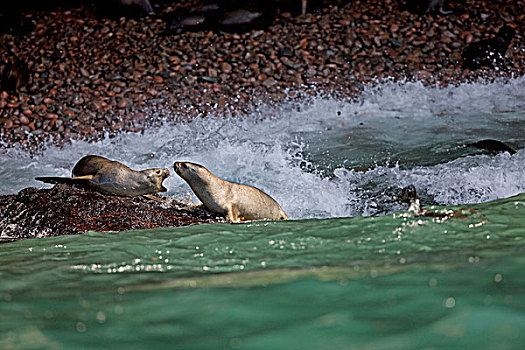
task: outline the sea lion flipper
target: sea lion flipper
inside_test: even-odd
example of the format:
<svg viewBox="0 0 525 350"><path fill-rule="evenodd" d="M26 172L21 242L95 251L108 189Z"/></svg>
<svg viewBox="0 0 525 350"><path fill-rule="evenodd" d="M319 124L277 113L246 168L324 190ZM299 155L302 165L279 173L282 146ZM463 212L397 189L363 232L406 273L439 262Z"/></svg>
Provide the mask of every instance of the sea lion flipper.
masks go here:
<svg viewBox="0 0 525 350"><path fill-rule="evenodd" d="M75 178L67 177L35 177L35 180L41 181L45 183L54 184L60 184L58 183L72 185L85 183L86 179L87 181L88 179Z"/></svg>
<svg viewBox="0 0 525 350"><path fill-rule="evenodd" d="M94 177L94 175L85 175L83 176L78 176L70 178L72 180L92 180Z"/></svg>
<svg viewBox="0 0 525 350"><path fill-rule="evenodd" d="M243 218L240 217L238 208L233 204L230 204L230 205L227 211L226 219L233 223L239 223L241 222Z"/></svg>
<svg viewBox="0 0 525 350"><path fill-rule="evenodd" d="M44 182L45 183L55 184L60 183L66 183L72 178L58 177L35 177L35 180Z"/></svg>

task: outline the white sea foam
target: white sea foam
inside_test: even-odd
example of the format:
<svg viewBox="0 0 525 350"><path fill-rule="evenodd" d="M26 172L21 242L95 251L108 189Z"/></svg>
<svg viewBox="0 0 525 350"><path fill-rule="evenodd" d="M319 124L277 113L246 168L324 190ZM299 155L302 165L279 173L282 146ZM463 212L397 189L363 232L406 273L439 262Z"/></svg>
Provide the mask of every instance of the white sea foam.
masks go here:
<svg viewBox="0 0 525 350"><path fill-rule="evenodd" d="M185 160L202 164L217 175L232 181L254 185L271 194L292 218L333 217L378 214L400 209L394 202L394 195L399 188L413 183L428 201L444 204L474 203L505 197L525 191L525 150L513 155L503 154L493 157L469 153L458 145L485 138L494 138L509 142L516 148L525 147L525 78L519 78L506 82L466 84L442 89L425 87L421 83L388 84L367 88L357 102L343 102L330 99L316 99L300 106L300 111L290 106L247 117L210 117L176 125L168 124L136 134L124 134L95 143L75 142L62 148L49 147L43 154L32 158L26 154L12 150L0 156L1 193L13 193L26 186L42 187L32 178L43 175L68 176L74 163L85 154L97 154L121 161L133 168L164 167L172 168L173 162ZM165 182L171 196L186 197L191 189L175 174ZM367 167L366 171L351 170L362 166Z"/></svg>

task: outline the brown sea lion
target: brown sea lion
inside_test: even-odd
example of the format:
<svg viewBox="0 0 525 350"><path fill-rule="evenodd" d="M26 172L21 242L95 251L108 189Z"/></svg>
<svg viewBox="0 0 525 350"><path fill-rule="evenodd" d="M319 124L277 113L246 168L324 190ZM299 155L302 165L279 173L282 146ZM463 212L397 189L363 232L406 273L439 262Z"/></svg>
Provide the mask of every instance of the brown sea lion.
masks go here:
<svg viewBox="0 0 525 350"><path fill-rule="evenodd" d="M34 179L48 183L63 183L73 185L78 185L89 188L93 190L109 194L132 197L144 195L151 195L160 192L166 192L167 190L162 184L163 180L170 176L169 169L148 169L140 171L136 171L117 161L112 161L104 157L93 155L88 155L79 160L72 170L72 177L37 177Z"/></svg>

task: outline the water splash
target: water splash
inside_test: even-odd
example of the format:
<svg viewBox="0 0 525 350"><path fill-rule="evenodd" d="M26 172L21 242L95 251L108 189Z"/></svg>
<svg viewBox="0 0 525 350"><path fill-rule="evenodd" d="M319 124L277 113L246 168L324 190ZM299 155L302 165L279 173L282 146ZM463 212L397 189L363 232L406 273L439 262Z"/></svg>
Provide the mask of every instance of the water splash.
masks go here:
<svg viewBox="0 0 525 350"><path fill-rule="evenodd" d="M33 157L11 149L0 157L0 175L3 179L0 192L11 193L28 186L43 187L32 178L44 175L68 176L75 162L86 154L97 154L121 161L133 168L166 167L171 168L174 161L190 161L202 164L215 174L231 181L254 185L272 195L292 218L332 217L385 214L402 208L394 202L396 193L403 186L414 184L428 203L453 204L480 202L509 196L525 191L525 150L514 155L502 154L492 158L461 146L466 143L485 138L496 138L518 148L524 147L525 77L503 82L463 84L457 87L438 88L426 87L420 83L386 84L367 88L356 102L344 102L331 99L315 99L299 105L289 105L244 117L209 117L175 125L169 124L140 133L128 133L94 143L76 141L62 149L50 147L41 155ZM186 197L191 191L181 178L173 176L166 181L170 196Z"/></svg>

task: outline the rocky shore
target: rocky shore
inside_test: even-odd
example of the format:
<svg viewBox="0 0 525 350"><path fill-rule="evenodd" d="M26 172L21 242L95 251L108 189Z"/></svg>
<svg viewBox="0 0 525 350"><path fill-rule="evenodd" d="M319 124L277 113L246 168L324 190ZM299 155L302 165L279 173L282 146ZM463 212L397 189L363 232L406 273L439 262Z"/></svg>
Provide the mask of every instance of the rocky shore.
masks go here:
<svg viewBox="0 0 525 350"><path fill-rule="evenodd" d="M107 18L88 5L25 13L23 19L35 25L28 33L0 34L0 57L17 59L26 64L29 71L29 81L16 92L0 92L0 143L3 148L15 146L34 150L49 142L60 145L72 139L94 140L123 131L140 131L152 124L181 121L203 116L242 115L262 104L270 104L317 94L326 94L343 99L355 97L366 83L373 83L383 79L413 79L444 86L479 78L522 76L525 66L522 30L525 26L525 1L449 1L446 15L438 11L412 13L406 10L405 1L324 1L325 7L302 15L278 9L269 26L262 29L230 33L218 30L186 31L178 34L170 30L174 14L182 8L197 5L203 1L160 2L156 16ZM517 33L507 53L507 62L497 70L468 70L461 67L461 52L467 44L493 36L503 24L514 27Z"/></svg>
<svg viewBox="0 0 525 350"><path fill-rule="evenodd" d="M0 195L0 243L9 242L22 239L39 238L69 234L80 234L90 230L95 231L116 231L146 229L165 227L172 227L225 221L204 208L191 206L166 197L162 201L158 201L142 197L134 198L104 195L93 191L62 185L57 185L50 189L25 188L15 195Z"/></svg>
<svg viewBox="0 0 525 350"><path fill-rule="evenodd" d="M156 124L186 121L199 117L243 116L263 105L272 105L316 95L327 95L342 99L354 99L365 85L387 80L417 80L429 85L445 86L479 79L521 77L525 70L525 50L522 31L525 26L525 1L449 1L445 11L408 11L407 1L323 1L324 6L303 15L278 8L268 24L258 29L229 32L221 30L172 30L178 12L204 3L200 1L155 2L157 15L134 17L103 16L94 7L86 4L23 13L21 30L12 32L0 25L0 78L10 80L0 95L0 149L16 147L35 153L50 144L61 145L75 139L95 140L122 132L138 132ZM51 189L25 188L17 194L0 196L0 243L27 238L83 233L89 230L116 231L174 226L222 221L204 209L191 207L170 199L161 202L104 195L58 184ZM464 46L476 41L493 37L504 24L514 28L517 33L507 51L505 61L496 69L469 70L462 67L461 56Z"/></svg>

